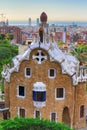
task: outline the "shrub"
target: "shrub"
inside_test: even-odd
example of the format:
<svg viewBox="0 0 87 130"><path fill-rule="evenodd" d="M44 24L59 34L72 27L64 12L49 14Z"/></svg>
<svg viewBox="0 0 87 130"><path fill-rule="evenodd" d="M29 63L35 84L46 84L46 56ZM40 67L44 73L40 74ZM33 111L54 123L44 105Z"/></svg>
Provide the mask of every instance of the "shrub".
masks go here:
<svg viewBox="0 0 87 130"><path fill-rule="evenodd" d="M0 127L1 129L0 130L72 130L67 126L65 126L65 125L61 123L51 122L47 120L41 119L41 120L38 118L35 119L31 118L16 118L12 119L6 120L0 123Z"/></svg>

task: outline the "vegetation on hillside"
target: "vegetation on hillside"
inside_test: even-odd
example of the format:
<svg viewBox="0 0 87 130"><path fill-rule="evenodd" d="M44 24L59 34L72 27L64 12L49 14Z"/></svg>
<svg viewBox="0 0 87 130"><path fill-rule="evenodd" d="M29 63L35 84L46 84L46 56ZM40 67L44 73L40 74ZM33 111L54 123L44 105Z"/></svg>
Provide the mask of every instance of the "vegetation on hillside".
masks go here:
<svg viewBox="0 0 87 130"><path fill-rule="evenodd" d="M14 35L10 33L9 35L8 32L5 36L5 34L0 34L0 40L9 39L7 40L12 40L14 37Z"/></svg>
<svg viewBox="0 0 87 130"><path fill-rule="evenodd" d="M65 126L65 125L61 123L51 122L47 120L41 119L41 120L38 118L35 119L31 118L16 118L12 119L6 120L0 123L0 130L71 130L69 126Z"/></svg>
<svg viewBox="0 0 87 130"><path fill-rule="evenodd" d="M6 39L3 38L4 36L2 38L0 37L0 80L1 80L1 73L3 69L3 66L4 64L8 64L8 63L11 64L12 61L12 58L18 54L18 47L16 46L11 45L10 42ZM1 35L0 35L1 36Z"/></svg>
<svg viewBox="0 0 87 130"><path fill-rule="evenodd" d="M86 66L87 68L87 45L83 44L80 44L76 46L73 46L71 50L71 54L75 56L80 62L80 64Z"/></svg>

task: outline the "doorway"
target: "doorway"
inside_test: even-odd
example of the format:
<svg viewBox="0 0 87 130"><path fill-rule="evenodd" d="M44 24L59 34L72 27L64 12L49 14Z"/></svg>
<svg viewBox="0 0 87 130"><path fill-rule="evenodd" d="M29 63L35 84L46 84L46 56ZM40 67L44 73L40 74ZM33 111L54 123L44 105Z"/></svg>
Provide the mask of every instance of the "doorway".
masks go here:
<svg viewBox="0 0 87 130"><path fill-rule="evenodd" d="M71 123L70 118L68 106L67 108L66 106L63 110L62 117L62 122L66 125L70 126L70 121Z"/></svg>

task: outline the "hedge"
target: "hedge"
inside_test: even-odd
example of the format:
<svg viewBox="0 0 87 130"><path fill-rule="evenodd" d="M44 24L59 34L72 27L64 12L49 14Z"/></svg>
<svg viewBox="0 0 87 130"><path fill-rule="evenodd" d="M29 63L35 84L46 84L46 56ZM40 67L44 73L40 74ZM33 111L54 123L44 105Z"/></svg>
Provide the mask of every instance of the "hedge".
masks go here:
<svg viewBox="0 0 87 130"><path fill-rule="evenodd" d="M16 116L16 118L3 121L0 123L0 130L71 130L69 126L65 126L65 125L61 123L51 122L47 120L41 119L41 120L37 118L36 119L30 118L17 118Z"/></svg>

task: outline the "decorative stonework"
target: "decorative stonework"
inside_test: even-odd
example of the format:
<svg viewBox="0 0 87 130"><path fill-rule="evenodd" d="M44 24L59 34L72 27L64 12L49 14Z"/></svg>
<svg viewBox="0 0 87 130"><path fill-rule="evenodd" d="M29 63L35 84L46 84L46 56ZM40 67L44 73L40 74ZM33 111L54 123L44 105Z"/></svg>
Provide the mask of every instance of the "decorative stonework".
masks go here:
<svg viewBox="0 0 87 130"><path fill-rule="evenodd" d="M42 82L36 82L34 85L34 86L33 90L36 91L46 91L46 85Z"/></svg>
<svg viewBox="0 0 87 130"><path fill-rule="evenodd" d="M79 65L79 61L73 56L69 54L68 55L63 53L58 47L56 43L41 43L40 46L40 48L48 52L48 54L50 58L51 63L53 61L59 62L57 63L60 64L62 69L62 72L71 76L73 81L73 85L77 85L79 81L81 82L82 80L82 82L87 80L87 76L86 76L84 81L84 77L81 81L78 77L78 74L76 74L80 72L78 71ZM10 79L11 73L16 72L20 71L19 70L20 65L23 60L29 60L29 56L31 51L35 49L39 48L39 42L37 43L32 43L32 45L30 45L27 51L24 51L26 52L22 55L20 55L16 56L14 60L13 59L14 66L11 68L7 68L7 69L2 71L2 77L6 79L7 82L10 82ZM35 55L31 58L36 59L38 58L37 62L38 64L42 64L42 58L43 60L47 59L47 56L43 56L41 53L43 52L40 50L38 50L38 55L35 56Z"/></svg>
<svg viewBox="0 0 87 130"><path fill-rule="evenodd" d="M38 50L37 54L32 56L33 59L36 59L38 64L42 64L42 61L46 59L47 59L47 55L46 57L41 50Z"/></svg>
<svg viewBox="0 0 87 130"><path fill-rule="evenodd" d="M46 102L37 102L33 101L34 106L38 108L42 108L46 106Z"/></svg>

